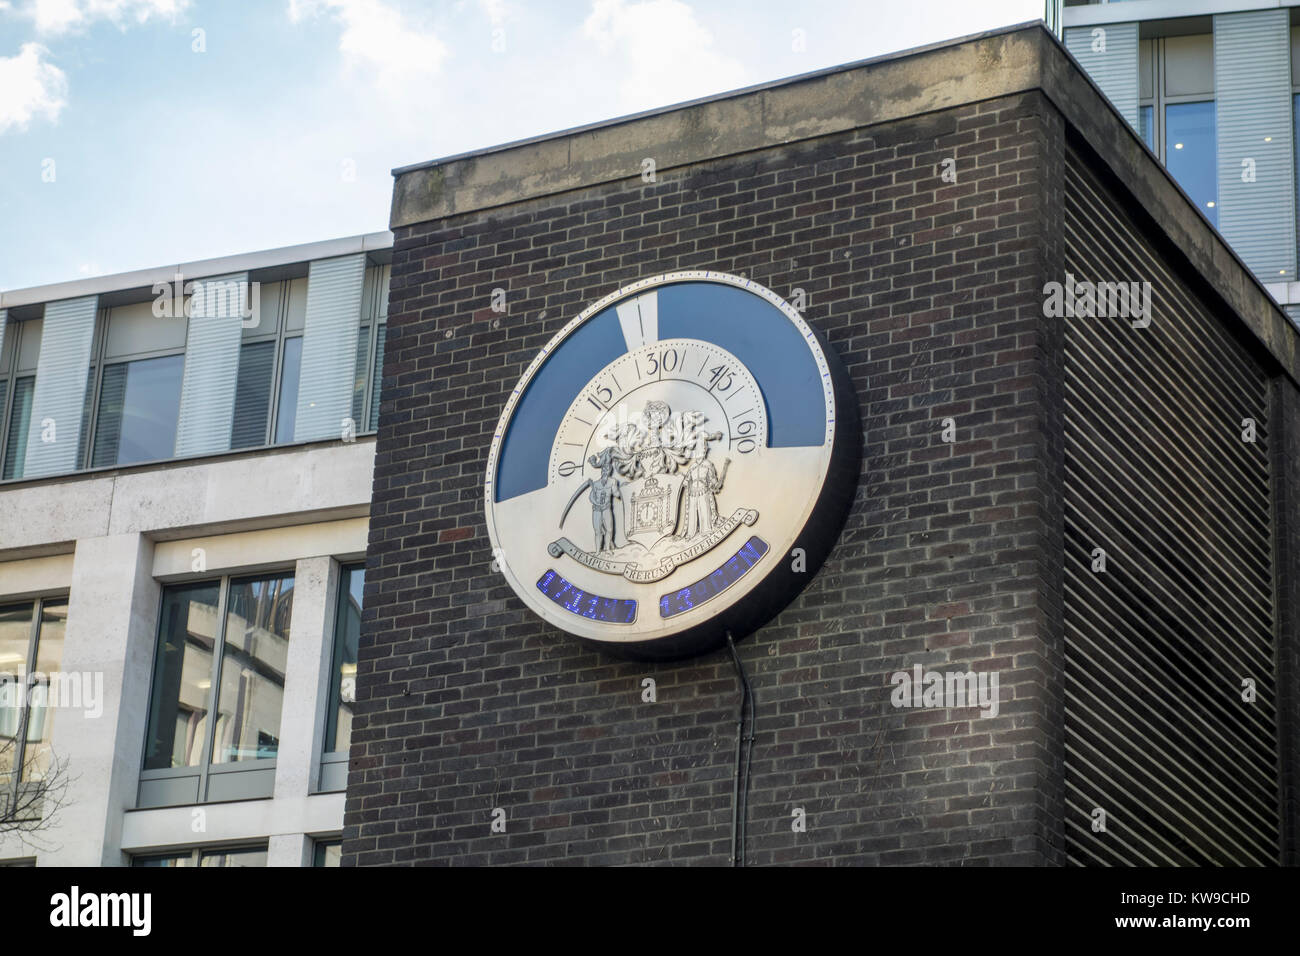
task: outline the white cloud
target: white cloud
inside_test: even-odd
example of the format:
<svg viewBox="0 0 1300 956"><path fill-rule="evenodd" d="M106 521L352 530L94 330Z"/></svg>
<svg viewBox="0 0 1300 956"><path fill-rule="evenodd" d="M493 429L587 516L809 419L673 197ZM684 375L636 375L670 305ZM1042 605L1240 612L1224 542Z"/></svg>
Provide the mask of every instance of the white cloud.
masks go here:
<svg viewBox="0 0 1300 956"><path fill-rule="evenodd" d="M644 0L630 4L622 0L594 0L591 12L584 24L584 34L595 43L596 49L611 62L613 74L618 77L620 108L631 111L667 104L745 85L746 72L740 62L715 50L712 33L698 21L692 8L680 0Z"/></svg>
<svg viewBox="0 0 1300 956"><path fill-rule="evenodd" d="M413 23L396 7L381 0L289 0L290 19L295 22L326 10L343 25L338 47L350 65L372 71L381 87L394 91L418 76L431 76L437 72L447 54L446 47L431 30L421 29Z"/></svg>
<svg viewBox="0 0 1300 956"><path fill-rule="evenodd" d="M6 3L2 9L10 9L32 21L38 33L44 35L58 35L82 29L96 21L105 20L121 27L132 22L142 24L156 17L173 20L188 8L189 0L29 0L14 7Z"/></svg>
<svg viewBox="0 0 1300 956"><path fill-rule="evenodd" d="M55 122L66 103L67 80L64 73L45 59L48 51L38 43L25 43L17 56L0 58L0 135L12 128L23 130L36 115Z"/></svg>

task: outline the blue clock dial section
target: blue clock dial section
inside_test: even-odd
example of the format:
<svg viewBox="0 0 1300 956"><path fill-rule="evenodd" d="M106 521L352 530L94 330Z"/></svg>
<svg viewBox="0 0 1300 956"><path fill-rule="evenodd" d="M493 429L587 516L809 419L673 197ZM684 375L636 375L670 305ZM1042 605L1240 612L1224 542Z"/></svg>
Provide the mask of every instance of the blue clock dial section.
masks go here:
<svg viewBox="0 0 1300 956"><path fill-rule="evenodd" d="M660 613L662 618L667 619L690 610L720 594L746 574L769 549L768 544L757 536L751 536L747 543L734 555L709 575L689 586L664 595L660 599Z"/></svg>
<svg viewBox="0 0 1300 956"><path fill-rule="evenodd" d="M752 373L765 400L768 424L767 444L771 447L822 446L826 439L826 404L821 373L801 332L782 311L758 295L733 285L697 280L658 286L658 339L691 338L713 343L732 353ZM495 501L500 502L547 486L552 444L568 408L594 375L628 350L614 305L609 306L575 329L540 366L520 397L502 441L495 478Z"/></svg>
<svg viewBox="0 0 1300 956"><path fill-rule="evenodd" d="M611 307L595 315L572 332L537 370L520 399L502 443L496 476L496 501L502 501L546 486L551 450L558 428L573 400L596 372L627 351L615 308Z"/></svg>
<svg viewBox="0 0 1300 956"><path fill-rule="evenodd" d="M706 340L730 352L750 371L762 391L768 409L768 447L822 446L826 438L826 404L821 373L800 331L780 310L761 297L736 286L707 282L690 282L665 285L658 290L659 338L693 338Z"/></svg>
<svg viewBox="0 0 1300 956"><path fill-rule="evenodd" d="M537 582L537 588L555 603L569 612L601 623L618 624L631 624L635 621L638 601L604 597L578 588L552 569L548 569Z"/></svg>

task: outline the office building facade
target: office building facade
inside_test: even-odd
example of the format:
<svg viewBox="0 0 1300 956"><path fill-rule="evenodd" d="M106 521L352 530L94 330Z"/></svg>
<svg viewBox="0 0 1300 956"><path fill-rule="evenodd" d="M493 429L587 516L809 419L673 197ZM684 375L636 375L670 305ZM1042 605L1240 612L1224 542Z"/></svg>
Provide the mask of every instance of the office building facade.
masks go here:
<svg viewBox="0 0 1300 956"><path fill-rule="evenodd" d="M1300 320L1300 279L1297 273L1297 116L1300 105L1300 8L1289 2L1255 3L1226 0L1135 0L1121 3L1066 3L1062 19L1066 47L1169 171L1196 207L1218 230L1293 320Z"/></svg>
<svg viewBox="0 0 1300 956"><path fill-rule="evenodd" d="M391 236L379 234L11 292L0 298L2 432L0 506L0 861L43 865L325 865L338 862L379 384L384 343Z"/></svg>

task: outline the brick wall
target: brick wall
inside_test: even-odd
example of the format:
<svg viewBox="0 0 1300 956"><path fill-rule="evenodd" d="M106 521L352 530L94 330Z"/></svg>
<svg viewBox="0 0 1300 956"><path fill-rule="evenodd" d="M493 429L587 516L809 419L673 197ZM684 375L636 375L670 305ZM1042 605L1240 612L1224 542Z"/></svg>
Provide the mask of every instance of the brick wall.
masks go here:
<svg viewBox="0 0 1300 956"><path fill-rule="evenodd" d="M578 310L632 280L678 269L712 269L748 276L788 298L800 287L810 296L805 318L828 336L857 386L865 441L862 480L842 537L820 572L787 611L738 645L757 698L748 830L748 863L1027 863L1060 861L1060 705L1053 695L1059 665L1060 436L1059 333L1042 322L1040 287L1060 263L1061 118L1037 92L660 174L651 184L630 169L627 181L396 231L344 848L345 864L726 863L729 851L738 682L726 652L670 666L619 662L582 647L528 613L492 566L481 497L487 448L506 396L537 351ZM940 670L996 670L1001 678L1001 714L891 707L889 675L917 664ZM508 313L490 310L492 289L507 289ZM955 418L957 442L941 442L942 418ZM657 681L657 703L641 701L643 677ZM491 832L493 808L505 809L506 833ZM955 158L956 184L941 179L943 159ZM791 832L794 809L806 812L807 832Z"/></svg>

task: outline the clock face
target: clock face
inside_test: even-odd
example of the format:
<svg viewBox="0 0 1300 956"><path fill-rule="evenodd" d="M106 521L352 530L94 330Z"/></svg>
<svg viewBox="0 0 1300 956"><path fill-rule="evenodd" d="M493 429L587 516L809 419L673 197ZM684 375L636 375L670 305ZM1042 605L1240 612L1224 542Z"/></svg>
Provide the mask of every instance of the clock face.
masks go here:
<svg viewBox="0 0 1300 956"><path fill-rule="evenodd" d="M767 289L740 277L693 271L659 276L618 291L576 316L538 355L508 399L489 454L485 489L487 523L497 565L525 604L549 623L619 655L650 659L686 656L717 647L730 631L737 640L795 597L834 542L856 484L861 439L853 396L842 371L798 313Z"/></svg>

